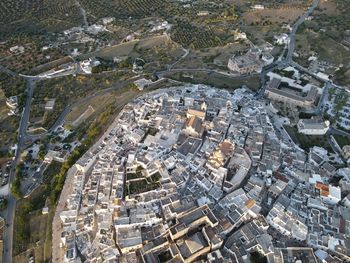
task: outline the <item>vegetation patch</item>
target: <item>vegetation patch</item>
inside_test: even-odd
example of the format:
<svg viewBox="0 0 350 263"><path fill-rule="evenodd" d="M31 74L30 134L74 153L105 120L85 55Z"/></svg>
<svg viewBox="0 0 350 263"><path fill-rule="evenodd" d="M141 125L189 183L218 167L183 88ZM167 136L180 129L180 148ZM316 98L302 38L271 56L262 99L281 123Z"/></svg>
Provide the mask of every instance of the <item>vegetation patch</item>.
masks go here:
<svg viewBox="0 0 350 263"><path fill-rule="evenodd" d="M322 136L316 135L318 136L310 135L305 135L300 133L299 134L297 129L294 125L293 127L288 126L284 126L285 130L286 130L293 141L301 148L306 151L307 151L314 146L316 146L324 148L330 152L334 152L331 146L328 142L326 136Z"/></svg>
<svg viewBox="0 0 350 263"><path fill-rule="evenodd" d="M50 242L50 239L46 240L46 231L49 231L51 223L48 220L48 215L42 215L42 209L45 205L46 200L48 192L48 190L45 186L41 186L35 190L29 198L19 200L16 205L16 215L14 225L14 240L13 244L14 254L15 255L34 247L39 240L43 246L45 242ZM48 259L52 255L47 255Z"/></svg>
<svg viewBox="0 0 350 263"><path fill-rule="evenodd" d="M247 78L235 78L221 74L213 72L203 72L197 71L199 72L177 73L170 73L165 76L182 82L186 82L196 84L204 84L218 88L221 88L230 90L234 90L240 88L244 85L254 91L258 90L260 87L260 81L259 76L251 76Z"/></svg>
<svg viewBox="0 0 350 263"><path fill-rule="evenodd" d="M45 80L38 83L34 90L31 117L31 121L35 124L36 118L40 117L40 124L44 129L49 129L55 122L64 109L71 103L88 96L93 92L104 89L113 87L114 85L117 87L124 83L121 81L126 73L114 72L107 75L103 74L100 74L92 76L80 76L76 77L70 76L55 79ZM55 104L52 111L42 111L47 98L55 98Z"/></svg>
<svg viewBox="0 0 350 263"><path fill-rule="evenodd" d="M217 46L223 44L220 38L214 34L212 30L204 26L199 26L192 24L188 21L178 21L176 25L172 30L172 34L171 35L174 41L186 47L190 47L193 49L198 49Z"/></svg>
<svg viewBox="0 0 350 263"><path fill-rule="evenodd" d="M342 148L347 145L350 145L350 138L345 136L337 135L333 135L333 136L340 147Z"/></svg>
<svg viewBox="0 0 350 263"><path fill-rule="evenodd" d="M55 1L45 0L2 0L0 3L0 40L16 36L29 36L43 34L48 30L61 30L65 28L79 25L82 20L79 8L74 0L59 0Z"/></svg>
<svg viewBox="0 0 350 263"><path fill-rule="evenodd" d="M161 178L161 176L159 172L156 172L150 176L142 179L140 180L127 182L127 185L128 195L140 194L141 193L154 190L160 187L160 185L159 181Z"/></svg>
<svg viewBox="0 0 350 263"><path fill-rule="evenodd" d="M143 180L132 181L127 183L128 194L129 196L132 195L139 194L145 192L151 191L156 189L160 186L159 182L148 181L147 179L141 179Z"/></svg>

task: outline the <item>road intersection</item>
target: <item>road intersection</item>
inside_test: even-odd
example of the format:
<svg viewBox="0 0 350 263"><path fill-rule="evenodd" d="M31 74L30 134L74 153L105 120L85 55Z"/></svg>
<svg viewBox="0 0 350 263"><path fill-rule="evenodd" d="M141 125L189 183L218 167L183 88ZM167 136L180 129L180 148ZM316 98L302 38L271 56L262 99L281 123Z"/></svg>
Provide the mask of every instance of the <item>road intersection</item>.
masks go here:
<svg viewBox="0 0 350 263"><path fill-rule="evenodd" d="M57 74L42 74L38 76L19 75L26 80L27 89L26 90L26 102L21 117L18 133L18 141L17 148L14 159L12 163L9 179L9 185L13 182L15 175L16 167L20 160L21 153L25 148L28 142L33 142L45 135L56 130L59 126L63 124L65 118L73 108L83 104L87 101L102 94L109 93L123 86L122 82L117 85L107 89L99 91L66 107L60 115L52 127L45 133L38 135L29 135L27 132L33 93L35 88L35 82L41 79L62 77L68 75L74 75L80 72L79 63L76 62L74 68L67 69L67 71ZM288 66L292 66L316 78L315 74L293 61L293 56L295 48L295 36L298 29L307 17L311 15L319 3L319 0L314 0L309 9L295 22L289 35L290 40L286 50L282 54L280 59L263 69L260 75L261 83L261 88L257 93L257 98L262 98L265 93L266 84L267 80L266 75L276 69L281 69ZM6 227L4 233L4 247L3 262L12 262L13 232L13 226L16 204L16 200L10 192L8 199L8 207L3 214L6 222ZM252 75L243 76L230 74L225 72L207 69L174 69L173 67L177 61L166 70L155 73L159 78L170 72L190 72L201 71L209 73L215 73L224 75L234 79L250 78ZM323 95L315 113L320 114L323 110L324 102L326 95ZM0 66L0 71L4 72L12 76L18 76L18 74ZM330 128L330 134L344 134L345 132L340 131ZM331 82L326 82L325 85L326 90L333 85ZM184 49L185 53L181 59L187 56L188 51ZM347 132L344 136L350 136Z"/></svg>

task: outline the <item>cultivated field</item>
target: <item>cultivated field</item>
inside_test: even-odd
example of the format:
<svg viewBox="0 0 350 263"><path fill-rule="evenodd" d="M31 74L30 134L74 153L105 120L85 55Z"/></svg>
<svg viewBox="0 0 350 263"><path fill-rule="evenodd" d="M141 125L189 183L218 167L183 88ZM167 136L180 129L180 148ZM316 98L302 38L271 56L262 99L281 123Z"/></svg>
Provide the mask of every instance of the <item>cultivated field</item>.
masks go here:
<svg viewBox="0 0 350 263"><path fill-rule="evenodd" d="M222 44L221 39L217 36L215 34L210 28L204 26L200 26L192 24L188 21L179 21L176 26L172 30L171 35L174 40L178 43L186 47L190 47L193 49L197 49L217 46Z"/></svg>
<svg viewBox="0 0 350 263"><path fill-rule="evenodd" d="M67 59L62 51L56 48L51 48L46 50L42 50L43 43L40 42L40 39L32 37L19 37L21 38L16 38L9 41L4 44L0 44L0 64L13 71L20 73L38 73L56 66L60 64L65 63ZM23 52L11 52L10 48L15 46L20 46L24 48Z"/></svg>
<svg viewBox="0 0 350 263"><path fill-rule="evenodd" d="M70 27L80 25L82 21L79 8L76 4L74 0L57 0L53 1L47 0L2 0L0 3L0 40L3 39L14 36L33 35L44 34L45 30L56 31Z"/></svg>
<svg viewBox="0 0 350 263"><path fill-rule="evenodd" d="M118 19L122 19L131 17L136 18L143 18L149 16L153 16L161 13L172 6L169 0L118 0L114 1L102 0L97 1L95 0L80 0L81 3L87 11L89 16L97 18L112 16L118 17Z"/></svg>
<svg viewBox="0 0 350 263"><path fill-rule="evenodd" d="M120 44L110 47L104 48L103 50L93 53L93 55L106 59L111 59L115 58L126 57L132 52L135 46L139 41L140 40L136 40L132 41Z"/></svg>
<svg viewBox="0 0 350 263"><path fill-rule="evenodd" d="M349 2L345 0L330 0L326 1L322 0L318 9L316 9L312 20L306 21L297 34L297 40L296 52L300 55L296 60L306 66L310 65L308 59L311 55L315 55L320 60L331 64L330 70L326 70L326 73L335 75L335 81L342 85L350 85L350 46L344 44L345 31L349 30L350 18L349 16L350 8ZM335 71L336 67L340 70Z"/></svg>
<svg viewBox="0 0 350 263"><path fill-rule="evenodd" d="M247 25L263 25L280 24L278 25L285 24L292 24L301 15L305 12L305 8L301 7L289 6L278 8L268 8L261 10L256 10L244 13L242 17L244 21Z"/></svg>

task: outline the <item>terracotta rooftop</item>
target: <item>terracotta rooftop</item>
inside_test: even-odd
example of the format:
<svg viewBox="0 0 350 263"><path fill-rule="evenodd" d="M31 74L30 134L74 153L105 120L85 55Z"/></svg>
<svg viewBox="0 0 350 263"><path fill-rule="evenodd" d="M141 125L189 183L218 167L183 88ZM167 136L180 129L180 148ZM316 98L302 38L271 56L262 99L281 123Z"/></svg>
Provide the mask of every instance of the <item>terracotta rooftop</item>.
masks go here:
<svg viewBox="0 0 350 263"><path fill-rule="evenodd" d="M317 182L315 186L316 188L320 190L320 194L323 196L325 196L325 197L329 195L329 186L321 183Z"/></svg>

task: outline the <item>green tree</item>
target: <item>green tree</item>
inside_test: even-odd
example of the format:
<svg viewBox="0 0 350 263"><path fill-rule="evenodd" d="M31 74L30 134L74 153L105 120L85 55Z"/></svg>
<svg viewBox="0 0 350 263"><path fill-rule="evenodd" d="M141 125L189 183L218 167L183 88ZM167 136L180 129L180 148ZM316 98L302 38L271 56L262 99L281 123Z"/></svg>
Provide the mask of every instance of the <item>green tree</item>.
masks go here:
<svg viewBox="0 0 350 263"><path fill-rule="evenodd" d="M250 259L252 263L267 263L267 258L259 253L258 251L253 251L255 252L250 253Z"/></svg>
<svg viewBox="0 0 350 263"><path fill-rule="evenodd" d="M20 179L18 175L16 175L14 180L11 186L11 192L16 199L19 199L23 197L23 195L20 189L21 185L21 183Z"/></svg>

